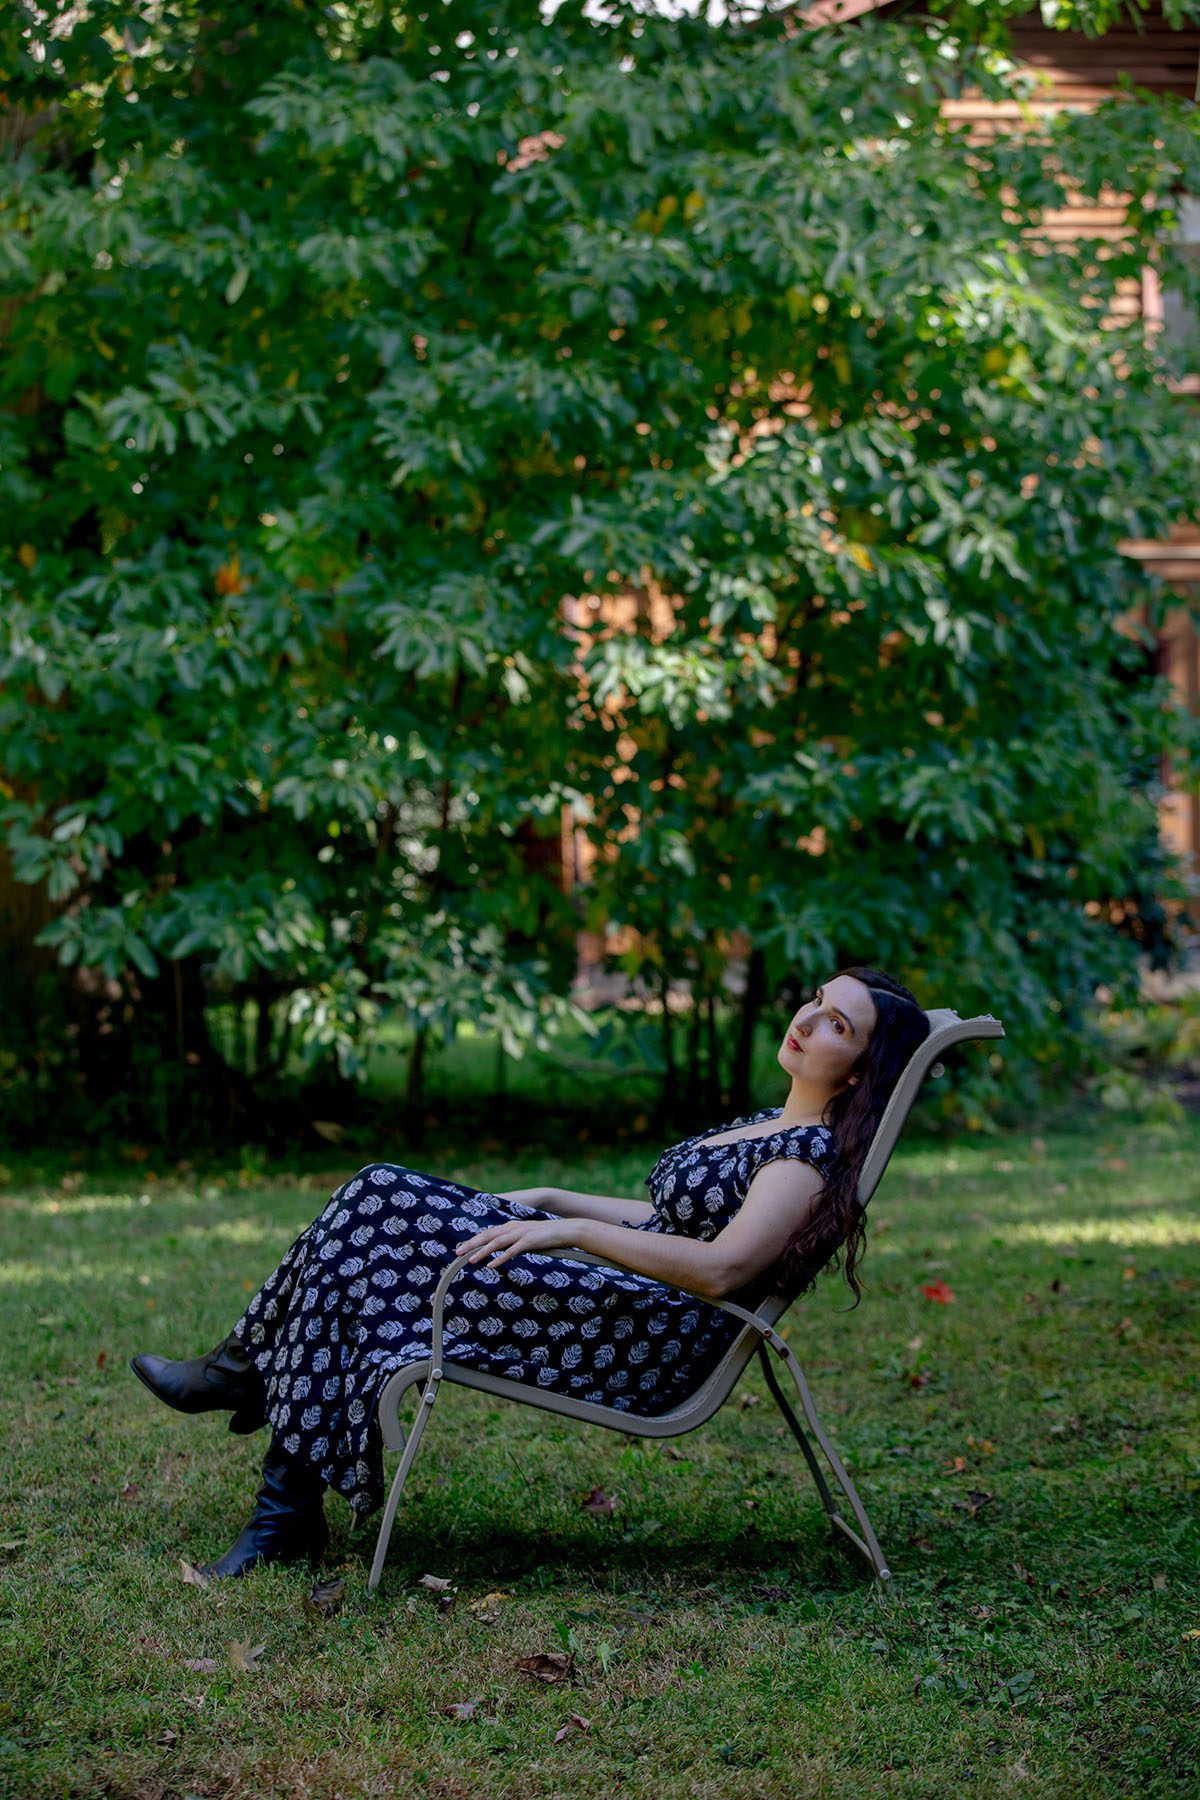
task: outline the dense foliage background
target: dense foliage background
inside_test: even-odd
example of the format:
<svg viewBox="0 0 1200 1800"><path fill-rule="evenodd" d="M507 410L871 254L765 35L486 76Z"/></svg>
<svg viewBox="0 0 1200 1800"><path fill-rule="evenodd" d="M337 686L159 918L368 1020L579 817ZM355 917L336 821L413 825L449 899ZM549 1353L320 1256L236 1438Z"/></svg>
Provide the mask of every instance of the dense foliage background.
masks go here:
<svg viewBox="0 0 1200 1800"><path fill-rule="evenodd" d="M1194 507L1200 447L1142 326L1099 329L1115 280L1153 258L1200 303L1195 276L1167 244L1175 192L1200 189L1195 109L1132 92L1036 133L969 148L937 107L969 84L996 98L1023 82L1002 55L1007 8L955 7L950 17L808 32L791 20L667 20L613 5L601 23L564 4L546 24L533 4L340 5L95 2L48 20L19 5L0 28L8 84L0 181L0 719L3 836L20 883L47 885L54 969L11 974L0 1102L10 1132L123 1129L184 1143L255 1128L285 1089L290 1057L351 1083L389 1024L418 1028L408 1096L418 1102L423 1033L493 1028L513 1053L584 1017L570 999L576 930L610 919L645 934L629 973L693 985L696 1024L682 1074L665 1033L662 1092L744 1100L754 1019L845 961L877 961L936 1002L1005 1019L1004 1057L971 1060L945 1116L958 1122L1071 1077L1095 986L1134 993L1140 904L1187 892L1157 847L1157 774L1166 749L1180 780L1200 780L1200 726L1152 673L1153 628L1171 601L1116 544L1159 534ZM1049 208L1108 188L1133 195L1125 244L1048 243L1021 234ZM570 802L598 850L591 886L571 897L538 874L529 853ZM257 1002L255 1039L240 1067L213 1041L206 1009L219 997ZM672 597L673 626L610 624L595 599L635 584ZM754 944L738 1027L718 1031L714 1003L735 930ZM1113 21L1106 5L1059 10L1061 23L1095 31ZM1142 600L1151 623L1139 640L1116 626Z"/></svg>

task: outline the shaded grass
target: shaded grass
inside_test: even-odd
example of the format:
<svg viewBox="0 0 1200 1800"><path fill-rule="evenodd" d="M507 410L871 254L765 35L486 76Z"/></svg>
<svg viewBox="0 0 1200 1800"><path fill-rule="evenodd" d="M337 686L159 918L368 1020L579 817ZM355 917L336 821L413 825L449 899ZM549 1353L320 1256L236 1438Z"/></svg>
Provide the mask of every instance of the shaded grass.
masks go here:
<svg viewBox="0 0 1200 1800"><path fill-rule="evenodd" d="M4 1434L0 1552L0 1792L34 1800L62 1796L598 1795L1194 1795L1200 1787L1196 1562L1200 1124L1114 1127L897 1150L875 1203L862 1307L832 1278L790 1314L787 1329L826 1423L855 1476L896 1577L885 1592L830 1534L756 1364L713 1424L686 1437L650 1444L459 1389L444 1389L410 1481L381 1589L365 1594L376 1519L352 1535L346 1505L332 1498L330 1570L347 1574L347 1604L331 1619L311 1610L302 1573L272 1569L202 1592L183 1583L178 1564L223 1550L246 1515L264 1439L231 1439L220 1415L188 1420L155 1405L125 1366L136 1348L188 1355L223 1336L252 1290L351 1168L162 1181L10 1166L0 1203L6 1253L0 1273L0 1413ZM655 1144L553 1170L562 1185L634 1195L658 1152ZM440 1160L425 1149L417 1166L500 1190L538 1179L528 1162ZM514 1668L517 1657L569 1650L574 1679L547 1686ZM251 1674L231 1666L231 1643L264 1647ZM427 1571L454 1584L449 1610L418 1583ZM582 1508L596 1486L617 1501L611 1517ZM470 1607L495 1589L505 1594L489 1624ZM921 1288L940 1279L956 1298L938 1305ZM457 1721L443 1707L474 1700L475 1716Z"/></svg>

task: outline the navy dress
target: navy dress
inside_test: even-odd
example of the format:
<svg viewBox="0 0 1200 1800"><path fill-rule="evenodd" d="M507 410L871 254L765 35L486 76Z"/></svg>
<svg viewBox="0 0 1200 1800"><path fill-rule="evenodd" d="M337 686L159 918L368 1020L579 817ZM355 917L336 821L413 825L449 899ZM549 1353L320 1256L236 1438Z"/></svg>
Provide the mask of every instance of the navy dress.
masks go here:
<svg viewBox="0 0 1200 1800"><path fill-rule="evenodd" d="M299 1236L233 1329L267 1383L266 1415L287 1452L308 1462L363 1515L384 1501L382 1442L375 1413L379 1389L398 1368L431 1357L432 1295L459 1242L490 1225L560 1216L395 1164L373 1162L339 1187L320 1216ZM497 1269L466 1263L445 1296L444 1340L447 1357L470 1367L622 1410L652 1416L671 1410L697 1389L741 1328L738 1320L651 1277L573 1260L569 1250L516 1255ZM646 1179L655 1214L632 1229L713 1239L738 1212L754 1174L771 1159L797 1158L825 1168L835 1152L829 1128L798 1126L707 1148L702 1139L778 1116L780 1109L767 1109L696 1134L664 1152ZM727 1297L752 1308L781 1285L770 1269Z"/></svg>

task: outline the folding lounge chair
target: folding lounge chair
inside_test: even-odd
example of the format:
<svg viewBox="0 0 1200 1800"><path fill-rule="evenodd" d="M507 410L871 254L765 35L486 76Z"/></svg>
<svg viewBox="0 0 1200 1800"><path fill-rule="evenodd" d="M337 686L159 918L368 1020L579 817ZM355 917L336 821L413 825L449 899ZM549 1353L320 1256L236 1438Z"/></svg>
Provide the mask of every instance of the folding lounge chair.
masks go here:
<svg viewBox="0 0 1200 1800"><path fill-rule="evenodd" d="M866 1513L851 1480L819 1423L804 1374L776 1326L790 1303L781 1296L767 1296L757 1312L700 1294L692 1296L739 1318L745 1326L695 1393L672 1411L654 1417L642 1416L478 1371L442 1357L444 1299L456 1273L471 1259L469 1251L446 1267L433 1297L431 1357L405 1366L384 1384L377 1405L384 1447L403 1451L380 1526L369 1583L372 1592L380 1580L396 1510L443 1379L634 1436L666 1439L705 1424L727 1400L756 1348L770 1389L802 1451L833 1529L842 1533L866 1559L880 1582L889 1581L890 1573ZM965 1040L1003 1038L1003 1025L989 1014L963 1020L951 1008L929 1010L930 1034L913 1056L890 1098L863 1166L858 1191L859 1204L865 1208L878 1184L927 1071L943 1074L935 1062L940 1053ZM767 1354L768 1346L783 1360L793 1380L805 1419L850 1507L857 1530L842 1516L808 1439L792 1411ZM422 1383L421 1398L406 1442L399 1415L401 1398L414 1382ZM628 1268L619 1261L568 1248L562 1255L602 1266ZM829 1259L833 1248L813 1260L814 1275Z"/></svg>

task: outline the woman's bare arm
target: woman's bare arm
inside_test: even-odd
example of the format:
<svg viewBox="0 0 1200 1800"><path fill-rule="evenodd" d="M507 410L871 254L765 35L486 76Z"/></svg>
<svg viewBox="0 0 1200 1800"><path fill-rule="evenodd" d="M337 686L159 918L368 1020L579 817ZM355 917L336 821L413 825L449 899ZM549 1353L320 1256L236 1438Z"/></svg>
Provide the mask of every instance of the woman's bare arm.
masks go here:
<svg viewBox="0 0 1200 1800"><path fill-rule="evenodd" d="M513 1200L564 1217L585 1218L619 1226L626 1223L636 1226L653 1216L655 1209L649 1201L586 1194L552 1187L538 1187L498 1194L497 1198Z"/></svg>
<svg viewBox="0 0 1200 1800"><path fill-rule="evenodd" d="M618 1224L583 1213L567 1225L547 1219L514 1219L501 1226L486 1226L458 1247L478 1246L470 1262L487 1259L493 1270L524 1251L539 1253L566 1245L609 1259L632 1271L718 1301L762 1273L781 1256L794 1231L807 1221L825 1180L813 1165L777 1156L757 1172L736 1215L714 1238L693 1238L624 1229ZM585 1202L600 1198L585 1192Z"/></svg>
<svg viewBox="0 0 1200 1800"><path fill-rule="evenodd" d="M720 1298L728 1284L717 1242L664 1233L643 1232L587 1217L581 1217L564 1221L514 1219L486 1227L455 1246L473 1263L486 1261L488 1268L497 1268L524 1251L536 1254L556 1253L561 1247L569 1259L572 1248L706 1298Z"/></svg>

